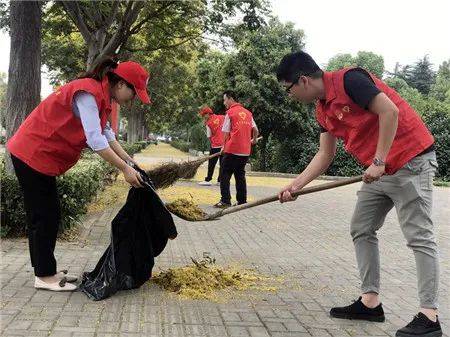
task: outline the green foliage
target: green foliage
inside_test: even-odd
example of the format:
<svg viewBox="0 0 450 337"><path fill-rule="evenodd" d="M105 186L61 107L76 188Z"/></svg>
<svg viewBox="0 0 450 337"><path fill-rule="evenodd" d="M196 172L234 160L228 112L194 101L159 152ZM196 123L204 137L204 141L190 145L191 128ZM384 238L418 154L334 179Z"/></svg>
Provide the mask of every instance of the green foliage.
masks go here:
<svg viewBox="0 0 450 337"><path fill-rule="evenodd" d="M210 146L210 143L206 135L205 125L201 122L200 122L191 127L190 132L191 147L196 150L201 151L205 151L209 150Z"/></svg>
<svg viewBox="0 0 450 337"><path fill-rule="evenodd" d="M125 142L120 142L121 145L124 150L131 156L135 155L134 154L139 152L148 146L148 143L145 141L141 141L130 144Z"/></svg>
<svg viewBox="0 0 450 337"><path fill-rule="evenodd" d="M230 53L221 57L216 53L208 54L204 57L199 75L199 92L206 85L213 89L209 101L216 112L222 112L224 109L221 95L226 88L236 91L238 101L242 103L245 107L252 111L260 132L265 140L272 136L287 137L286 130L302 129L301 125L304 118L304 107L288 99L283 89L276 80L275 73L277 63L273 60L279 60L287 53L300 50L303 46L303 32L295 29L291 23L283 24L273 18L267 25L255 30L246 32L235 41L237 49L236 53ZM266 162L265 156L261 156L261 168L265 169ZM262 141L260 147L265 154L266 141Z"/></svg>
<svg viewBox="0 0 450 337"><path fill-rule="evenodd" d="M407 101L409 105L415 109L418 113L422 115L425 110L425 97L416 89L409 86L406 81L400 78L396 77L386 79L386 84L398 92L403 99Z"/></svg>
<svg viewBox="0 0 450 337"><path fill-rule="evenodd" d="M345 68L350 67L355 67L356 65L355 59L353 58L351 54L345 53L347 54L338 54L332 57L329 61L326 67L327 72L328 71L334 71Z"/></svg>
<svg viewBox="0 0 450 337"><path fill-rule="evenodd" d="M174 140L170 142L170 145L184 152L189 152L190 144L191 143L178 139L180 140Z"/></svg>
<svg viewBox="0 0 450 337"><path fill-rule="evenodd" d="M430 96L449 105L450 105L450 60L448 61L444 61L440 66L436 76L436 80L433 86L431 87Z"/></svg>
<svg viewBox="0 0 450 337"><path fill-rule="evenodd" d="M426 101L425 110L423 117L424 121L435 138L436 151L437 159L439 167L436 176L443 180L450 181L450 106L431 98Z"/></svg>
<svg viewBox="0 0 450 337"><path fill-rule="evenodd" d="M343 68L350 67L360 67L370 72L379 78L383 77L384 69L384 61L383 57L372 52L364 51L359 51L356 57L354 57L350 54L338 54L331 58L328 63L326 69L328 71L335 71Z"/></svg>
<svg viewBox="0 0 450 337"><path fill-rule="evenodd" d="M65 174L57 178L57 187L60 200L62 220L60 230L68 229L76 223L80 221L82 215L86 213L86 208L88 204L97 193L103 187L105 183L115 178L117 171L97 156L97 159L89 158L81 159L76 165ZM21 190L15 175L10 175L5 172L3 160L0 167L2 179L1 212L2 229L1 236L11 234L15 235L24 233L26 224L26 218L25 211L23 207L23 199ZM85 156L89 157L89 153Z"/></svg>
<svg viewBox="0 0 450 337"><path fill-rule="evenodd" d="M401 78L406 81L408 85L416 89L424 95L428 95L436 79L436 75L432 69L432 65L428 59L428 56L424 56L423 59L418 60L414 65L409 65L403 66L401 70L397 71L394 75Z"/></svg>
<svg viewBox="0 0 450 337"><path fill-rule="evenodd" d="M379 78L382 78L384 71L384 61L383 57L372 52L364 51L358 51L356 58L356 65L367 70Z"/></svg>

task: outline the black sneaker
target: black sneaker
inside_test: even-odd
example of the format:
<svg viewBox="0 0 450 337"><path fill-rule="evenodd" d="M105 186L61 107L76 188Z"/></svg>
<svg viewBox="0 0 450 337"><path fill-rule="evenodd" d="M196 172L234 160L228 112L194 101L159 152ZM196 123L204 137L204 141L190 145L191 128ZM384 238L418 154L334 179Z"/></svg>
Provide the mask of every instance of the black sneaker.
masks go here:
<svg viewBox="0 0 450 337"><path fill-rule="evenodd" d="M364 305L361 300L363 298L359 296L359 299L349 306L332 308L330 311L330 316L337 318L357 320L364 320L376 322L384 322L385 320L384 313L381 302L377 307L373 308L369 308Z"/></svg>
<svg viewBox="0 0 450 337"><path fill-rule="evenodd" d="M409 324L402 328L397 331L395 336L398 337L442 337L442 332L440 324L438 318L437 318L436 322L431 321L427 316L420 312L412 320Z"/></svg>

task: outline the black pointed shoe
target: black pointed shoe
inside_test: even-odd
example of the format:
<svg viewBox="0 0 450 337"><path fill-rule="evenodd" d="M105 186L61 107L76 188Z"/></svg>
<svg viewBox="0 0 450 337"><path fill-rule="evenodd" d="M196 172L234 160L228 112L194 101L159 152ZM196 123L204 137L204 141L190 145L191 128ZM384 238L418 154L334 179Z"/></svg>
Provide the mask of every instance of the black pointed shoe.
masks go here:
<svg viewBox="0 0 450 337"><path fill-rule="evenodd" d="M377 307L373 308L369 308L365 306L362 302L362 297L359 297L359 299L349 306L332 308L330 311L330 316L337 318L355 320L364 320L376 322L384 322L385 318L384 313L381 302Z"/></svg>
<svg viewBox="0 0 450 337"><path fill-rule="evenodd" d="M436 322L431 321L427 316L420 312L413 318L413 320L404 327L400 329L396 332L396 337L442 337L442 332L440 324L437 317Z"/></svg>

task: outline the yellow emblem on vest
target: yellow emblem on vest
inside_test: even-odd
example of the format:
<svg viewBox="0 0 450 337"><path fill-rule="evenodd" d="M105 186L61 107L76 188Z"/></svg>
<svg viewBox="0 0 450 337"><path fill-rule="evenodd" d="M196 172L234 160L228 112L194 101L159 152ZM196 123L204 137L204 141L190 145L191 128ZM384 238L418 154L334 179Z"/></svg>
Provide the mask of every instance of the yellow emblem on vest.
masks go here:
<svg viewBox="0 0 450 337"><path fill-rule="evenodd" d="M242 111L240 113L239 111L239 116L240 116L242 120L246 120L245 119L247 115L246 112Z"/></svg>

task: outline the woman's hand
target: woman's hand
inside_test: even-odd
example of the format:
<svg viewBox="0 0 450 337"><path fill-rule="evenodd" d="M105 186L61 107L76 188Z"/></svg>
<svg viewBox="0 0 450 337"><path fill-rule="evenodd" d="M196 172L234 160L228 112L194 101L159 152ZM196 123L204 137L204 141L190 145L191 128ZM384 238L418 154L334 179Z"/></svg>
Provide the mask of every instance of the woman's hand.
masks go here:
<svg viewBox="0 0 450 337"><path fill-rule="evenodd" d="M135 170L135 169L128 165L126 165L123 170L124 177L126 181L127 182L132 186L138 188L144 187L143 186L143 180L139 172Z"/></svg>

